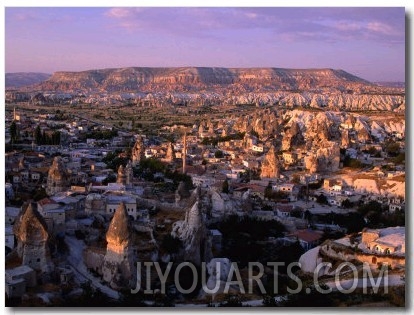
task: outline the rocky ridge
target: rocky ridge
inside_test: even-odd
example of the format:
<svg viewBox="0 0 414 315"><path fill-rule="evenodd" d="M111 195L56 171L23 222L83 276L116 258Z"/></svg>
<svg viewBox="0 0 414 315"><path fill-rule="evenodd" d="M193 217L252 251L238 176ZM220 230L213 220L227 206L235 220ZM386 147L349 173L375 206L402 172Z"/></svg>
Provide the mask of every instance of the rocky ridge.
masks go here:
<svg viewBox="0 0 414 315"><path fill-rule="evenodd" d="M179 105L192 104L196 105L247 104L319 108L350 110L388 110L405 111L405 88L381 87L341 70L325 69L240 68L218 68L196 67L170 68L146 68L134 67L130 68L93 70L78 72L56 72L47 80L35 86L14 91L6 91L6 102L30 101L36 104L75 104L79 103L100 104L133 103L151 106L158 105Z"/></svg>

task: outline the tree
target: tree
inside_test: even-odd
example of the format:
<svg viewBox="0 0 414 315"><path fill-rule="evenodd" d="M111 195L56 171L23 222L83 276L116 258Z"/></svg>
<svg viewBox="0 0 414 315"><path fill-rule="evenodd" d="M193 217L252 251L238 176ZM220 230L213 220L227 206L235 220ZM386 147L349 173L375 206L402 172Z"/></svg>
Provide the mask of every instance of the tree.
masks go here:
<svg viewBox="0 0 414 315"><path fill-rule="evenodd" d="M264 191L264 197L268 199L270 199L274 196L273 195L272 183L269 181L267 186L266 187Z"/></svg>
<svg viewBox="0 0 414 315"><path fill-rule="evenodd" d="M325 195L321 193L317 198L317 202L320 204L328 204L328 200L326 196Z"/></svg>
<svg viewBox="0 0 414 315"><path fill-rule="evenodd" d="M243 306L241 297L242 296L238 295L228 294L230 295L226 295L225 299L218 305L221 307L241 307Z"/></svg>
<svg viewBox="0 0 414 315"><path fill-rule="evenodd" d="M227 178L223 181L222 188L222 192L228 194L229 192L229 184Z"/></svg>
<svg viewBox="0 0 414 315"><path fill-rule="evenodd" d="M347 199L343 200L341 204L342 207L345 208L352 208L353 206L353 204L349 199L348 197Z"/></svg>
<svg viewBox="0 0 414 315"><path fill-rule="evenodd" d="M215 158L223 158L224 156L223 152L221 150L217 150L215 153Z"/></svg>
<svg viewBox="0 0 414 315"><path fill-rule="evenodd" d="M296 175L293 175L292 179L292 183L299 184L300 182L300 176L298 174L294 174Z"/></svg>
<svg viewBox="0 0 414 315"><path fill-rule="evenodd" d="M182 241L179 239L175 237L174 237L170 234L166 234L163 239L162 242L161 246L167 253L171 254L178 253L179 251L182 247Z"/></svg>
<svg viewBox="0 0 414 315"><path fill-rule="evenodd" d="M12 142L13 144L18 138L18 130L17 125L15 121L13 121L10 126L9 130Z"/></svg>
<svg viewBox="0 0 414 315"><path fill-rule="evenodd" d="M399 143L391 141L387 144L386 145L385 149L388 154L388 155L393 157L397 156L400 151L400 147Z"/></svg>
<svg viewBox="0 0 414 315"><path fill-rule="evenodd" d="M34 136L36 144L40 145L41 143L42 145L42 133L39 125L38 124L35 130L34 135Z"/></svg>

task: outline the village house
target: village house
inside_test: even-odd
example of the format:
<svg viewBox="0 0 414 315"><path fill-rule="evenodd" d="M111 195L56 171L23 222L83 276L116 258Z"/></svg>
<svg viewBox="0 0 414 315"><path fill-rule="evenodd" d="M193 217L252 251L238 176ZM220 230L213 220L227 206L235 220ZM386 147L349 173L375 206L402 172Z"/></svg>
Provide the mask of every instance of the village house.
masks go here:
<svg viewBox="0 0 414 315"><path fill-rule="evenodd" d="M278 217L282 218L291 217L291 213L295 210L293 205L279 204L278 203L275 207L276 213Z"/></svg>
<svg viewBox="0 0 414 315"><path fill-rule="evenodd" d="M300 244L306 251L311 249L318 245L323 235L323 232L319 231L309 230L311 229L308 229L304 230L299 230L289 235L297 239L300 243Z"/></svg>

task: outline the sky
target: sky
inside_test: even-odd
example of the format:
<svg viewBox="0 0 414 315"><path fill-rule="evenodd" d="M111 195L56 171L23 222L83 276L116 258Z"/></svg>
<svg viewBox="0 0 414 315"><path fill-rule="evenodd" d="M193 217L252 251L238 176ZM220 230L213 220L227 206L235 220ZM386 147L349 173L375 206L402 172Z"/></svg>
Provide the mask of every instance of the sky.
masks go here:
<svg viewBox="0 0 414 315"><path fill-rule="evenodd" d="M370 81L405 81L405 9L401 7L358 7L324 7L179 7L5 7L5 72L37 72L52 73L56 71L79 71L93 69L137 66L156 67L196 66L237 67L318 68L341 69Z"/></svg>

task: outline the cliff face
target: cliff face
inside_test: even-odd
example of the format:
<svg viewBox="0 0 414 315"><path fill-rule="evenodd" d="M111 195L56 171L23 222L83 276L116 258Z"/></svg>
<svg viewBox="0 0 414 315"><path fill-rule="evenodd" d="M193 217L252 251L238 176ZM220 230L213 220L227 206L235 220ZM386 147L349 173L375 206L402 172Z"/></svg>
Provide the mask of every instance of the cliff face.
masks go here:
<svg viewBox="0 0 414 315"><path fill-rule="evenodd" d="M177 85L185 89L191 90L197 88L204 88L216 85L231 85L244 84L253 86L259 84L266 88L281 90L300 90L318 87L354 87L370 84L368 82L341 70L323 69L291 69L269 68L218 68L196 67L170 68L141 68L136 67L132 68L92 70L80 72L55 72L50 79L40 85L43 90L59 90L96 88L109 91L144 90L150 91L155 85L159 87L163 86L172 90L177 90Z"/></svg>
<svg viewBox="0 0 414 315"><path fill-rule="evenodd" d="M378 86L342 70L324 69L243 68L213 68L202 67L156 68L132 67L130 68L90 70L79 72L56 72L47 80L40 84L6 92L6 102L29 101L35 104L76 104L80 103L97 104L111 104L131 102L148 106L155 105L194 104L198 105L207 104L217 105L222 104L247 104L323 108L347 110L405 110L405 88Z"/></svg>
<svg viewBox="0 0 414 315"><path fill-rule="evenodd" d="M17 88L30 85L37 84L46 80L52 76L50 74L42 73L24 72L20 72L18 73L6 73L5 76L5 87L8 88Z"/></svg>

